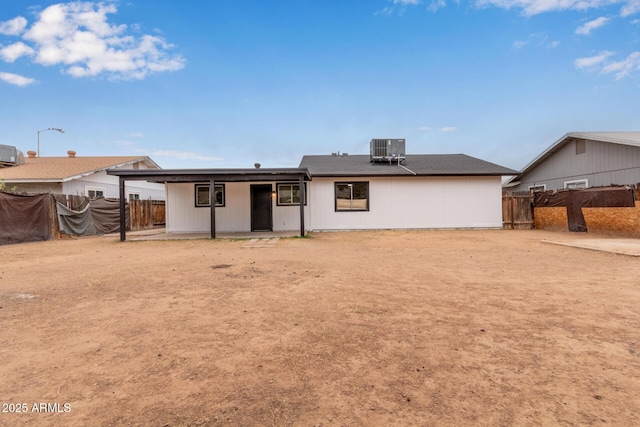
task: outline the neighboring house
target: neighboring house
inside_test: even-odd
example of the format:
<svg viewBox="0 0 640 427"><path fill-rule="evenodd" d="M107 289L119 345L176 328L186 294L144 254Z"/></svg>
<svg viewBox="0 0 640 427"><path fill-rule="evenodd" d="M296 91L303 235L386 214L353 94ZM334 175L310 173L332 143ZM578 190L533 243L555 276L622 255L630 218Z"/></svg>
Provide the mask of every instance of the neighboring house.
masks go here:
<svg viewBox="0 0 640 427"><path fill-rule="evenodd" d="M147 156L120 156L76 157L74 151L68 151L68 157L35 157L35 152L28 152L29 156L24 159L24 163L0 168L0 181L4 182L6 189L19 192L82 195L92 197L119 198L118 178L107 174L107 169L157 170L161 168ZM144 199L165 200L164 184L140 182L127 189L126 195L127 199Z"/></svg>
<svg viewBox="0 0 640 427"><path fill-rule="evenodd" d="M547 190L593 187L615 185L631 185L640 183L640 132L572 132L565 135L553 144L531 162L517 175L505 183L505 189L512 191Z"/></svg>
<svg viewBox="0 0 640 427"><path fill-rule="evenodd" d="M402 155L399 159L385 161L372 161L373 155L344 155L304 156L298 168L282 169L219 169L139 171L111 170L109 174L119 176L124 187L139 180L166 183L167 200L166 229L168 233L210 232L213 238L216 231L235 232L300 230L301 234L308 231L375 229L466 228L502 228L501 177L518 173L513 170L462 154L444 155ZM209 199L214 199L216 209L210 209Z"/></svg>

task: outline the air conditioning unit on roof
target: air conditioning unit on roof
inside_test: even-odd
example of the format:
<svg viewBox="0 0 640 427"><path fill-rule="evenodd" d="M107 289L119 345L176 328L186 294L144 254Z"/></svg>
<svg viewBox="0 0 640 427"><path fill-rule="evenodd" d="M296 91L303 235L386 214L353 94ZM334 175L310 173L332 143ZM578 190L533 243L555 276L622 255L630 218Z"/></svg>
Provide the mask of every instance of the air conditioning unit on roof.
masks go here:
<svg viewBox="0 0 640 427"><path fill-rule="evenodd" d="M370 162L404 162L405 158L405 139L372 139L370 143Z"/></svg>

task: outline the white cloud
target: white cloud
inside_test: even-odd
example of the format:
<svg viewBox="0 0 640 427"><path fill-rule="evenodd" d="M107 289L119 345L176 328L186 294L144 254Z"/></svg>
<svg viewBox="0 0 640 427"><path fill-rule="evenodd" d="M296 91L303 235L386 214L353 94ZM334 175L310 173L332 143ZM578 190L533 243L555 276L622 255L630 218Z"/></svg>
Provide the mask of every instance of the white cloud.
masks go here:
<svg viewBox="0 0 640 427"><path fill-rule="evenodd" d="M624 0L476 0L476 5L480 7L497 7L505 9L520 9L524 15L531 16L547 12L555 11L574 10L578 10L582 11L606 6L619 3L628 3ZM637 0L629 0L632 2Z"/></svg>
<svg viewBox="0 0 640 427"><path fill-rule="evenodd" d="M35 83L36 81L35 79L29 78L15 74L11 73L0 72L0 80L10 84L22 87L28 86Z"/></svg>
<svg viewBox="0 0 640 427"><path fill-rule="evenodd" d="M547 45L547 47L552 48L556 48L560 45L560 41L555 40L551 42Z"/></svg>
<svg viewBox="0 0 640 427"><path fill-rule="evenodd" d="M428 126L421 126L417 128L418 130L425 131L429 131L433 130L433 128Z"/></svg>
<svg viewBox="0 0 640 427"><path fill-rule="evenodd" d="M140 138L144 137L144 134L141 132L133 132L128 135L130 137L136 138Z"/></svg>
<svg viewBox="0 0 640 427"><path fill-rule="evenodd" d="M167 52L174 47L161 37L154 35L144 35L137 37L126 34L127 25L115 25L108 22L108 16L117 12L116 4L85 2L80 1L52 5L43 10L33 24L22 33L22 39L31 46L23 45L22 51L16 49L12 56L8 54L1 56L8 61L19 53L33 55L33 62L47 66L62 66L65 73L75 77L90 77L105 75L113 79L142 79L151 73L180 70L185 66L185 59L177 54L172 55Z"/></svg>
<svg viewBox="0 0 640 427"><path fill-rule="evenodd" d="M432 0L432 1L428 7L428 11L436 13L439 9L446 7L446 0Z"/></svg>
<svg viewBox="0 0 640 427"><path fill-rule="evenodd" d="M390 16L396 14L402 15L407 6L415 6L420 4L423 0L388 0L393 6L387 6L382 9L375 12L375 15L383 15ZM443 8L446 0L432 0L432 2L437 3L442 3ZM428 8L431 10L433 4Z"/></svg>
<svg viewBox="0 0 640 427"><path fill-rule="evenodd" d="M510 9L520 10L524 16L532 16L548 12L572 10L583 11L610 6L618 4L622 5L620 15L624 17L640 12L640 0L474 0L476 7L495 7L509 10ZM448 0L431 0L428 10L435 12L440 9L446 7ZM422 0L388 0L394 5L404 6L421 4ZM394 11L394 7L386 7L375 14L380 14L391 15Z"/></svg>
<svg viewBox="0 0 640 427"><path fill-rule="evenodd" d="M186 151L168 150L154 150L152 153L153 156L165 157L169 157L177 159L189 160L212 161L220 161L224 159L220 157L199 155L195 153Z"/></svg>
<svg viewBox="0 0 640 427"><path fill-rule="evenodd" d="M627 77L636 72L640 71L640 51L633 52L624 59L616 61L609 58L615 53L608 51L604 51L594 57L580 58L575 61L576 68L588 68L594 70L598 70L604 74L614 74L616 80L617 80Z"/></svg>
<svg viewBox="0 0 640 427"><path fill-rule="evenodd" d="M592 31L605 25L609 23L610 19L605 17L599 17L580 26L575 30L575 33L581 35L589 35Z"/></svg>
<svg viewBox="0 0 640 427"><path fill-rule="evenodd" d="M385 15L389 16L393 14L393 7L386 7L376 12L375 11L375 15Z"/></svg>
<svg viewBox="0 0 640 427"><path fill-rule="evenodd" d="M34 54L35 52L32 48L25 44L21 42L17 42L10 45L0 49L0 57L6 62L12 63L17 59L23 56L29 56Z"/></svg>
<svg viewBox="0 0 640 427"><path fill-rule="evenodd" d="M9 35L19 35L23 31L27 24L27 20L21 16L15 18L8 21L2 22L0 24L0 34Z"/></svg>
<svg viewBox="0 0 640 427"><path fill-rule="evenodd" d="M597 55L590 57L579 58L574 61L575 67L579 69L586 68L590 68L599 65L605 61L609 57L614 54L614 52L608 51L602 51Z"/></svg>
<svg viewBox="0 0 640 427"><path fill-rule="evenodd" d="M516 49L520 49L526 46L529 42L530 41L522 41L518 40L513 43L513 48Z"/></svg>
<svg viewBox="0 0 640 427"><path fill-rule="evenodd" d="M630 54L623 60L609 63L602 68L602 72L606 74L615 73L615 77L617 80L626 77L635 71L640 71L640 52L637 51Z"/></svg>
<svg viewBox="0 0 640 427"><path fill-rule="evenodd" d="M532 33L524 40L517 40L512 43L512 47L517 50L522 49L529 45L533 45L541 47L554 48L558 46L560 42L556 41L549 42L549 37L544 33Z"/></svg>
<svg viewBox="0 0 640 427"><path fill-rule="evenodd" d="M635 14L639 12L640 12L640 0L631 0L621 8L620 16L625 17Z"/></svg>

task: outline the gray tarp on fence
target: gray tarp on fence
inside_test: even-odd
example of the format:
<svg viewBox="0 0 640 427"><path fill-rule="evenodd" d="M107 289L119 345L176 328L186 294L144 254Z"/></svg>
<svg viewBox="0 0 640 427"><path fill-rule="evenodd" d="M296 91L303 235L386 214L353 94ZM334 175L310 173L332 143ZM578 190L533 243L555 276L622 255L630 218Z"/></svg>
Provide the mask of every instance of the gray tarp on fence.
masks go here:
<svg viewBox="0 0 640 427"><path fill-rule="evenodd" d="M120 217L119 200L112 199L99 198L89 202L91 214L97 234L105 234L119 232L120 230ZM129 229L129 212L128 203L125 203L125 220L126 228Z"/></svg>
<svg viewBox="0 0 640 427"><path fill-rule="evenodd" d="M68 235L87 236L96 234L96 229L90 211L90 203L86 205L83 209L78 211L68 208L59 202L56 202L58 220L60 231Z"/></svg>
<svg viewBox="0 0 640 427"><path fill-rule="evenodd" d="M0 244L47 240L51 239L51 231L49 217L51 202L49 194L44 194L29 196L17 195L0 192Z"/></svg>
<svg viewBox="0 0 640 427"><path fill-rule="evenodd" d="M66 234L82 236L113 233L120 231L119 217L119 200L110 200L102 198L98 198L89 202L83 209L77 211L70 209L59 202L56 203L60 230ZM129 214L128 209L125 209L125 218L127 225L129 222Z"/></svg>

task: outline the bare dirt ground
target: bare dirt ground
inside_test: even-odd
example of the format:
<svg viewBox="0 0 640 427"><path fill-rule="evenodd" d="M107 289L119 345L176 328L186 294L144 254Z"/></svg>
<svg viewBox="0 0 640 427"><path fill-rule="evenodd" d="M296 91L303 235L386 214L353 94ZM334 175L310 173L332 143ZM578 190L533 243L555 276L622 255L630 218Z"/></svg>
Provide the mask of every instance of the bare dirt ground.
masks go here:
<svg viewBox="0 0 640 427"><path fill-rule="evenodd" d="M391 231L314 234L311 238L281 239L274 248L242 249L243 241L220 240L118 242L116 237L87 238L0 247L0 425L107 426L254 426L587 425L640 426L640 258L541 243L569 235L542 231L493 231Z"/></svg>

